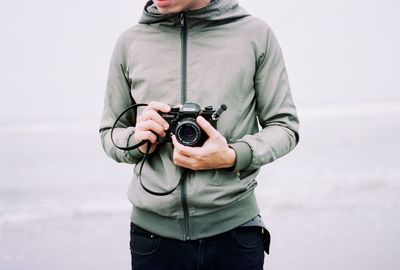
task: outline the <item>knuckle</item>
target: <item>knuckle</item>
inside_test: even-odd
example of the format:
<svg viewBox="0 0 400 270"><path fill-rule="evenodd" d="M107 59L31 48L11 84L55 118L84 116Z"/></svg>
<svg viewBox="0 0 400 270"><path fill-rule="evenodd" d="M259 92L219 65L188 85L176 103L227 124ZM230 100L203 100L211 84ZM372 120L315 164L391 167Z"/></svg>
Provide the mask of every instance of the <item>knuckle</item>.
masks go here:
<svg viewBox="0 0 400 270"><path fill-rule="evenodd" d="M179 145L176 147L176 153L180 155L184 154L183 153L183 151Z"/></svg>
<svg viewBox="0 0 400 270"><path fill-rule="evenodd" d="M199 164L197 162L194 162L190 163L190 168L194 170L198 170L199 168Z"/></svg>
<svg viewBox="0 0 400 270"><path fill-rule="evenodd" d="M162 127L154 121L149 121L149 129L150 129L158 134L161 134L163 131Z"/></svg>
<svg viewBox="0 0 400 270"><path fill-rule="evenodd" d="M141 126L146 129L148 129L150 125L150 124L149 120L146 120L142 122Z"/></svg>
<svg viewBox="0 0 400 270"><path fill-rule="evenodd" d="M148 131L146 131L146 139L152 142L153 143L155 143L156 139L156 137L152 132Z"/></svg>
<svg viewBox="0 0 400 270"><path fill-rule="evenodd" d="M153 111L149 111L149 119L150 117L153 121L160 122L160 121L162 118L160 114L156 111L152 110Z"/></svg>
<svg viewBox="0 0 400 270"><path fill-rule="evenodd" d="M138 123L136 127L136 131L144 131L148 128L146 128L147 125L145 121L143 122Z"/></svg>
<svg viewBox="0 0 400 270"><path fill-rule="evenodd" d="M146 121L150 119L150 117L149 112L151 112L147 110L145 111L141 114L140 119L142 121Z"/></svg>

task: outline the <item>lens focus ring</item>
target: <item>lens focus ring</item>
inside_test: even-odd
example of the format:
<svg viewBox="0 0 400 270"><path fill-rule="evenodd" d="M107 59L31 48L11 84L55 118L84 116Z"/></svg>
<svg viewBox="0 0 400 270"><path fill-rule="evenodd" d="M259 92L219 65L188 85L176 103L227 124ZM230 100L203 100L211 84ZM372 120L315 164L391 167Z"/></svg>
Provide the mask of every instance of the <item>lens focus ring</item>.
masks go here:
<svg viewBox="0 0 400 270"><path fill-rule="evenodd" d="M177 124L176 133L177 140L182 144L188 146L193 146L197 144L200 140L201 136L201 129L198 125L195 119L191 118L185 118Z"/></svg>

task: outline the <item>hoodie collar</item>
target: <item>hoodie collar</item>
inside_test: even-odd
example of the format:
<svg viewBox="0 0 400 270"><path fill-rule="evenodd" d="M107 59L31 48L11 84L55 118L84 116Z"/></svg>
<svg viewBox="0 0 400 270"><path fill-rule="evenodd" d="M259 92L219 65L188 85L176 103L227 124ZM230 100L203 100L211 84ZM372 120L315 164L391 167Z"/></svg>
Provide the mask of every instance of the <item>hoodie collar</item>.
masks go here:
<svg viewBox="0 0 400 270"><path fill-rule="evenodd" d="M191 11L191 10L185 12L186 18L190 20L219 21L220 20L233 19L243 17L249 15L245 10L240 7L237 0L211 0L210 4L203 8L196 10ZM158 10L152 0L151 0L146 3L141 19L140 19L139 23L146 24L160 23L164 21L171 21L171 17L176 17L176 14L160 14Z"/></svg>

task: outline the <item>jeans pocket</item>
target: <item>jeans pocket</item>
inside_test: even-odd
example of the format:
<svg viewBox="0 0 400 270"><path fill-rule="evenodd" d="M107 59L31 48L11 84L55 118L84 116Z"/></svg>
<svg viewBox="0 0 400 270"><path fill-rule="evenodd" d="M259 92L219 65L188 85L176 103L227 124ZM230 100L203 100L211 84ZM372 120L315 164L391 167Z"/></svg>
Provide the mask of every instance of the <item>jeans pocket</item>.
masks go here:
<svg viewBox="0 0 400 270"><path fill-rule="evenodd" d="M262 246L264 245L262 231L261 227L239 227L233 231L233 235L237 243L242 247L250 249L255 248Z"/></svg>
<svg viewBox="0 0 400 270"><path fill-rule="evenodd" d="M144 230L143 230L136 228L131 228L130 236L131 238L130 240L130 244L131 252L135 254L142 255L149 255L155 252L157 249L159 245L160 241L160 237Z"/></svg>

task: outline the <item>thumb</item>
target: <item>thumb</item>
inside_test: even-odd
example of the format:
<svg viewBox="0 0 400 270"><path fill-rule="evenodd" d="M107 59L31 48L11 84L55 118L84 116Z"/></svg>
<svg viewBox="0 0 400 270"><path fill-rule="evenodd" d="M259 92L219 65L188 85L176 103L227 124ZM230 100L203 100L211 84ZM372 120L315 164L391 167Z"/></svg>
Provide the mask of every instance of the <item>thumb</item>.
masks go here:
<svg viewBox="0 0 400 270"><path fill-rule="evenodd" d="M212 137L219 136L220 135L218 131L203 117L202 116L198 116L196 120L200 127L205 131L208 136L208 137Z"/></svg>

